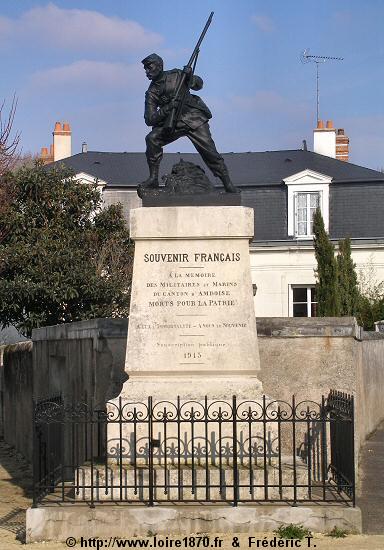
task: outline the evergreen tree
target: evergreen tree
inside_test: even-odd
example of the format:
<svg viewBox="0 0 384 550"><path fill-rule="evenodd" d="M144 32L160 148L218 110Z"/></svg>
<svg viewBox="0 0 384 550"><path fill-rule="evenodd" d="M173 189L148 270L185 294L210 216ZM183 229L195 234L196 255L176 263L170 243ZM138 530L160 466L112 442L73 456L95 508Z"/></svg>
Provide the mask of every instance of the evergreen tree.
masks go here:
<svg viewBox="0 0 384 550"><path fill-rule="evenodd" d="M359 272L359 298L357 318L359 324L366 330L374 330L374 322L384 319L384 281L380 281L377 277L375 266L373 264L372 258L371 258Z"/></svg>
<svg viewBox="0 0 384 550"><path fill-rule="evenodd" d="M316 286L318 305L317 315L322 317L327 316L339 316L340 312L340 303L338 289L337 260L336 262L334 247L330 240L328 235L325 230L324 223L320 209L317 209L314 216L314 226L313 224L315 256L317 261L317 266L316 275L317 279Z"/></svg>
<svg viewBox="0 0 384 550"><path fill-rule="evenodd" d="M349 238L344 239L339 241L339 249L337 257L338 277L338 282L340 302L340 315L351 316L356 316L358 311L359 303L359 293L357 276L354 263L351 256L351 242Z"/></svg>
<svg viewBox="0 0 384 550"><path fill-rule="evenodd" d="M132 262L132 248L120 205L102 209L102 200L96 185L92 186L79 183L65 167L48 170L37 163L35 167L23 167L15 173L8 173L2 178L1 187L7 190L7 199L0 209L0 326L15 325L24 335L31 336L32 328L99 317L116 317L129 315L129 305Z"/></svg>

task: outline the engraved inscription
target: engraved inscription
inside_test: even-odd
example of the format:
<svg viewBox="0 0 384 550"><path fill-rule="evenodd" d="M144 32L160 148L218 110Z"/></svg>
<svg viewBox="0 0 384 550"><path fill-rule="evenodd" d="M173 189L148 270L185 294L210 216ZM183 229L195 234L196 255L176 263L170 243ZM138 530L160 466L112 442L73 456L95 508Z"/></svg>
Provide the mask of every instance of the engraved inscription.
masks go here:
<svg viewBox="0 0 384 550"><path fill-rule="evenodd" d="M145 292L143 307L147 312L147 322L136 323L136 329L144 335L143 339L154 355L168 349L172 353L171 357L177 365L197 365L212 364L215 356L230 348L230 340L232 331L240 340L242 331L249 331L250 323L249 314L243 307L242 268L227 268L231 263L235 266L243 260L241 250L178 252L142 251L141 263L149 267L144 270L148 279L144 282Z"/></svg>

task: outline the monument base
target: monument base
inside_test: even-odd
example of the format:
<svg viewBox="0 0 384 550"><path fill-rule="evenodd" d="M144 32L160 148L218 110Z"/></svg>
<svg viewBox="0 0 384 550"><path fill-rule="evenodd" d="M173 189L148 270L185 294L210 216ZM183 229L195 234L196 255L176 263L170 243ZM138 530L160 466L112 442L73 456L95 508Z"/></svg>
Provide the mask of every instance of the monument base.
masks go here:
<svg viewBox="0 0 384 550"><path fill-rule="evenodd" d="M155 464L152 471L153 497L157 504L184 502L195 503L203 503L207 498L213 503L229 503L233 497L234 475L233 464L227 460L222 467L210 464L207 469L200 457L198 465L186 464L178 465L177 458L167 465ZM238 484L238 499L245 501L256 500L265 501L265 480L268 480L268 499L272 501L294 500L294 493L299 501L308 499L308 489L307 485L308 467L302 460L298 460L293 469L292 458L283 456L279 462L277 458L269 461L264 469L262 458L250 468L250 463L243 459L239 466L237 478ZM143 464L136 468L125 463L121 466L111 459L107 467L89 466L82 466L76 473L76 482L74 486L76 502L91 501L91 486L93 486L92 497L98 502L115 501L118 497L123 501L136 503L143 502L148 503L150 474L148 464ZM248 484L252 476L252 487ZM296 480L296 494L293 486Z"/></svg>
<svg viewBox="0 0 384 550"><path fill-rule="evenodd" d="M281 525L300 524L316 533L321 532L325 533L331 531L335 526L349 532L362 533L362 517L360 508L340 505L314 505L295 507L284 505L267 505L214 506L197 504L196 506L121 506L117 505L101 506L91 509L87 506L49 506L38 508L28 508L26 518L26 543L49 540L64 541L70 537L77 539L97 538L110 540L111 536L124 538L131 537L147 537L154 533L158 536L184 536L194 533L218 535L244 533L255 536L255 533L272 532ZM248 544L247 538L244 544Z"/></svg>
<svg viewBox="0 0 384 550"><path fill-rule="evenodd" d="M241 402L248 399L254 401L259 399L262 393L262 383L254 373L236 375L224 373L216 374L204 374L203 380L200 373L183 376L171 373L166 375L146 376L136 376L131 374L129 379L124 385L120 397L128 401L145 402L149 395L156 401L164 400L173 401L179 396L183 401L190 400L196 400L202 402L206 395L210 401L219 400L231 401L234 394Z"/></svg>
<svg viewBox="0 0 384 550"><path fill-rule="evenodd" d="M126 372L131 376L124 386L123 395L129 399L145 400L149 396L174 399L178 394L184 399L208 395L210 399L231 398L234 394L246 398L255 398L255 392L260 395L262 388L256 372L260 369L249 255L249 242L253 234L253 209L239 206L142 208L131 211L131 237L136 241L126 360Z"/></svg>
<svg viewBox="0 0 384 550"><path fill-rule="evenodd" d="M193 194L174 194L164 193L161 189L155 192L143 194L142 199L143 207L160 207L191 206L195 207L218 206L241 206L241 195L237 194L221 192L218 191L204 194L197 193Z"/></svg>
<svg viewBox="0 0 384 550"><path fill-rule="evenodd" d="M121 414L122 426L116 422L108 424L108 456L113 457L117 449L125 449L120 459L127 461L138 454L138 447L152 444L152 438L164 452L170 439L179 448L180 439L188 442L188 458L194 454L194 445L198 441L215 448L233 439L233 426L228 417L241 421L239 407L233 400L234 395L239 402L247 402L246 408L262 410L262 384L257 375L260 368L249 256L249 243L254 231L253 209L240 206L186 207L141 208L131 211L130 235L136 241L125 371L129 376L118 399L109 404L109 413L116 421ZM251 435L249 426L239 424L238 433L239 443L250 438L264 447L264 435L273 432L268 423L264 434L261 424ZM145 419L150 417L151 422L146 424ZM205 433L209 423L210 434ZM200 422L203 417L208 424Z"/></svg>

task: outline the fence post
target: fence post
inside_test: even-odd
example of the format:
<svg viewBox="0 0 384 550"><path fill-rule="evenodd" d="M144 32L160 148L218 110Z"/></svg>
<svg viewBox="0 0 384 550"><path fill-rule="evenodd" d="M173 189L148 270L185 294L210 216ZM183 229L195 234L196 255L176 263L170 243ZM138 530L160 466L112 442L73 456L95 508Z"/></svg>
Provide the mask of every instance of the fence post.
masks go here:
<svg viewBox="0 0 384 550"><path fill-rule="evenodd" d="M353 507L357 506L356 505L356 491L355 468L355 441L354 418L354 397L352 394L351 399L351 432L352 466L352 477L351 481L352 485L352 497Z"/></svg>
<svg viewBox="0 0 384 550"><path fill-rule="evenodd" d="M237 453L237 406L236 397L237 396L233 395L232 402L232 408L233 430L233 505L235 508L238 504L239 495L238 486L238 476Z"/></svg>
<svg viewBox="0 0 384 550"><path fill-rule="evenodd" d="M37 490L37 480L38 462L40 459L40 450L38 447L37 429L36 414L36 403L35 399L32 400L33 414L33 418L32 422L33 426L33 439L32 448L33 470L33 499L32 508L37 508L38 497Z"/></svg>
<svg viewBox="0 0 384 550"><path fill-rule="evenodd" d="M297 506L297 481L296 458L296 416L297 412L296 407L295 394L292 397L292 451L293 473L293 502L292 506L295 507Z"/></svg>
<svg viewBox="0 0 384 550"><path fill-rule="evenodd" d="M90 460L91 464L90 465L90 481L91 499L90 508L95 508L94 499L94 422L93 424L94 418L94 402L92 397L90 403L90 411L87 405L87 413L89 413L90 429Z"/></svg>
<svg viewBox="0 0 384 550"><path fill-rule="evenodd" d="M148 442L149 442L148 446L149 458L148 456L149 462L149 507L154 505L153 468L153 444L152 446L153 432L152 418L153 410L152 398L150 395L148 398Z"/></svg>
<svg viewBox="0 0 384 550"><path fill-rule="evenodd" d="M269 494L269 480L267 458L267 410L266 397L264 393L263 398L262 412L263 434L263 460L264 482L264 500L268 502Z"/></svg>
<svg viewBox="0 0 384 550"><path fill-rule="evenodd" d="M205 486L206 484L205 493L205 497L208 502L210 498L210 492L209 483L210 479L209 474L209 461L208 438L208 425L209 427L208 418L208 399L205 395L204 402L204 427L205 449Z"/></svg>
<svg viewBox="0 0 384 550"><path fill-rule="evenodd" d="M325 399L322 395L321 416L321 461L322 479L322 483L323 501L327 500L326 499L326 474L327 470L326 459L327 451L326 430L327 412L325 404Z"/></svg>
<svg viewBox="0 0 384 550"><path fill-rule="evenodd" d="M118 452L119 454L118 458L119 462L119 486L120 500L124 499L123 498L123 490L122 486L123 472L123 411L122 398L123 397L119 396L119 414L118 418L119 424L119 448Z"/></svg>

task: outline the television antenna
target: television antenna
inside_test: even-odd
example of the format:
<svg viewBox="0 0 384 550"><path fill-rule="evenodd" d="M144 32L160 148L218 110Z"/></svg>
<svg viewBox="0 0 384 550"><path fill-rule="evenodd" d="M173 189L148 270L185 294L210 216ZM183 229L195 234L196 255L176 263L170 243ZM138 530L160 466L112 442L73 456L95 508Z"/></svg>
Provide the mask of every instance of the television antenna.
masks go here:
<svg viewBox="0 0 384 550"><path fill-rule="evenodd" d="M311 62L316 64L316 96L317 100L316 121L320 120L319 119L319 65L327 61L332 60L344 60L344 57L323 56L315 55L311 55L308 47L301 53L300 58L303 64Z"/></svg>

